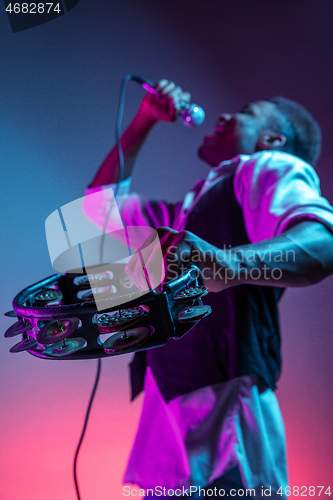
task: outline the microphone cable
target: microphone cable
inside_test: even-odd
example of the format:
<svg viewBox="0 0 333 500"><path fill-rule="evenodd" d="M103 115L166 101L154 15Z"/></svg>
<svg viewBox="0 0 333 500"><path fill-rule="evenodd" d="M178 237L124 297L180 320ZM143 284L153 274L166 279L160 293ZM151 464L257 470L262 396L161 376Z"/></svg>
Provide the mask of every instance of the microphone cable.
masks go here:
<svg viewBox="0 0 333 500"><path fill-rule="evenodd" d="M119 189L119 185L123 178L124 172L124 156L122 147L120 134L121 130L121 125L123 114L125 98L125 89L127 81L132 79L140 83L145 80L132 74L128 74L122 79L120 91L119 104L116 125L115 136L119 159L119 172L117 184L114 193L114 198L111 202L107 213L102 231L100 246L100 254L99 259L101 265L103 262L103 250L106 230L113 206L116 200L116 197ZM93 402L97 389L100 377L102 363L100 357L97 361L97 369L95 381L88 405L85 418L84 424L74 457L73 468L73 474L76 492L78 500L81 500L77 477L77 462L79 453L85 434ZM131 251L126 226L124 225L129 253L131 256Z"/></svg>
<svg viewBox="0 0 333 500"><path fill-rule="evenodd" d="M119 104L116 123L115 136L119 159L119 173L113 200L110 204L105 220L101 236L100 251L100 264L103 264L103 251L106 231L109 220L119 189L119 185L123 179L124 171L124 156L121 141L121 124L123 116L126 85L129 80L133 80L141 84L146 83L148 86L151 82L133 74L127 74L122 80L120 90ZM132 255L128 234L126 230L126 226L122 221L126 236L128 251L129 249L129 255ZM119 211L120 219L122 220L121 214Z"/></svg>
<svg viewBox="0 0 333 500"><path fill-rule="evenodd" d="M83 441L87 426L91 409L97 388L99 382L101 370L101 361L100 357L97 361L97 371L93 388L86 413L84 424L79 441L75 454L73 466L73 474L76 492L78 500L81 500L78 483L77 478L77 461L79 452Z"/></svg>

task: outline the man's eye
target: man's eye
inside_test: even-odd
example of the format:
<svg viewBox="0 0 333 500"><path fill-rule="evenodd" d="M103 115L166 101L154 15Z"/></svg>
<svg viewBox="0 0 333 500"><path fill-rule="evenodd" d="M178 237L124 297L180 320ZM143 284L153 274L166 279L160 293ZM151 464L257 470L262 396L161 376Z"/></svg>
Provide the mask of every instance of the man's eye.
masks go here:
<svg viewBox="0 0 333 500"><path fill-rule="evenodd" d="M253 113L251 109L249 108L245 108L241 110L240 113L243 114L248 114L252 115Z"/></svg>

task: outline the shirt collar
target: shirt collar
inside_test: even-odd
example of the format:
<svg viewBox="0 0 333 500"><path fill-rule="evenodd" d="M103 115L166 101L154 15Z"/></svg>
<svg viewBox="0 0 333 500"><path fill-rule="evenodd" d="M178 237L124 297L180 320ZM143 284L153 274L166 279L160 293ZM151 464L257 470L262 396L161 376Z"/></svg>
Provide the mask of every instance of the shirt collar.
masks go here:
<svg viewBox="0 0 333 500"><path fill-rule="evenodd" d="M223 161L215 167L212 168L209 175L213 173L215 175L213 176L225 174L234 173L236 169L240 162L240 161L244 161L244 160L249 157L245 155L237 155L231 159Z"/></svg>
<svg viewBox="0 0 333 500"><path fill-rule="evenodd" d="M235 172L240 162L249 157L245 155L238 155L230 160L226 160L222 162L215 167L211 168L211 169L204 183L209 185L219 178L225 175L230 174Z"/></svg>

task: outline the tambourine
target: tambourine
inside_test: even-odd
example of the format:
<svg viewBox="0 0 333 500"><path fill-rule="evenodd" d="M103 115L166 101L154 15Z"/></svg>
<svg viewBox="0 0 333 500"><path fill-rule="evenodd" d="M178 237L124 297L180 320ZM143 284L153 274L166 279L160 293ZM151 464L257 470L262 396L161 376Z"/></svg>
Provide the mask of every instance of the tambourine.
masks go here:
<svg viewBox="0 0 333 500"><path fill-rule="evenodd" d="M115 264L104 272L85 274L68 273L63 275L57 274L49 277L21 291L13 300L13 310L4 315L18 319L4 334L6 338L21 336L20 341L11 348L10 352L26 351L35 356L48 359L83 359L100 358L144 350L165 345L169 338L179 339L184 335L199 321L211 312L210 306L203 304L201 298L209 292L204 286L200 270L192 264L177 278L164 284L160 294L153 289L143 292L136 288L125 272L125 264Z"/></svg>

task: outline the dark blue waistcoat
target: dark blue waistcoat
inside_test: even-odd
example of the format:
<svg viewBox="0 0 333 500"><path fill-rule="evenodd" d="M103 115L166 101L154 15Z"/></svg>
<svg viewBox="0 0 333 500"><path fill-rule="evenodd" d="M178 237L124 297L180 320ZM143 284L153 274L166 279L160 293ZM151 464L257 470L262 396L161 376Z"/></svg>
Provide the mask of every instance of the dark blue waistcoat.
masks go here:
<svg viewBox="0 0 333 500"><path fill-rule="evenodd" d="M206 386L223 382L243 375L258 374L268 386L274 390L281 368L279 327L277 303L283 292L282 288L248 285L233 286L219 293L210 293L202 299L204 303L211 305L212 313L197 324L192 330L179 340L170 339L165 346L136 353L131 365L132 399L142 390L146 365L150 366L160 389L166 401L183 394ZM225 177L202 196L189 216L186 229L215 246L222 249L248 244L249 240L245 229L243 215L235 196L233 186L233 175Z"/></svg>

